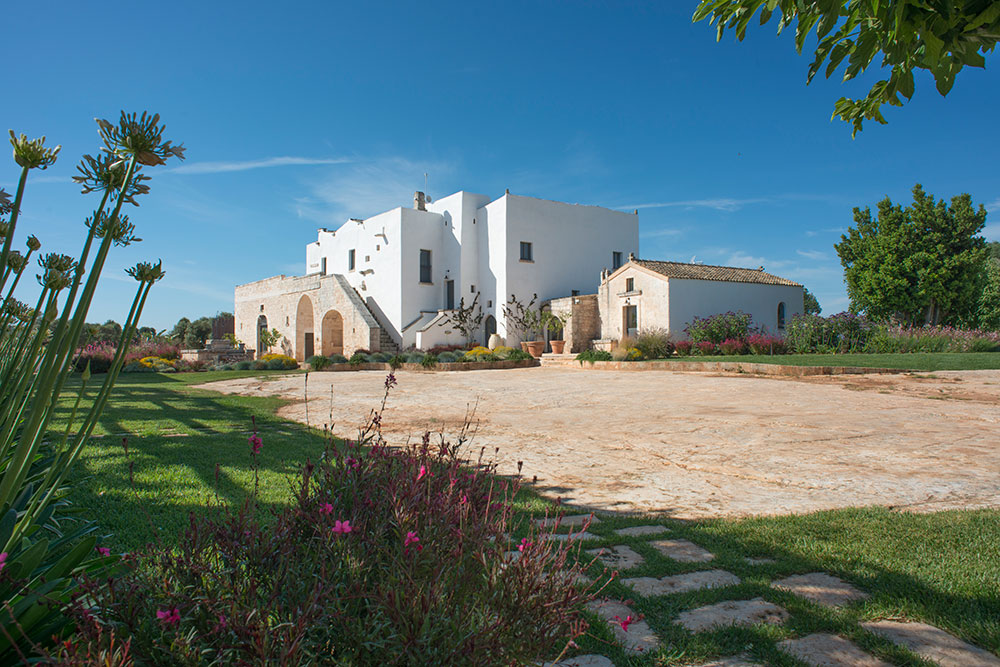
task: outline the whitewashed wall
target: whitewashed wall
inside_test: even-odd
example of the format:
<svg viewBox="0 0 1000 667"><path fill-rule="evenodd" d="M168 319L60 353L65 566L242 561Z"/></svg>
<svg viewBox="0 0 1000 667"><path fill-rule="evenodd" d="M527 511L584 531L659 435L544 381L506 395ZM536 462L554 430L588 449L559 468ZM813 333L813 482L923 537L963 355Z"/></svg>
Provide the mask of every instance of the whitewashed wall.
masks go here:
<svg viewBox="0 0 1000 667"><path fill-rule="evenodd" d="M788 286L700 280L688 280L672 278L670 282L670 301L669 328L674 336L684 338L683 331L695 317L706 317L720 313L740 310L751 315L755 326L764 326L770 333L780 333L777 326L777 312L779 302L785 302L785 318L786 324L792 316L803 312L803 288L799 286Z"/></svg>

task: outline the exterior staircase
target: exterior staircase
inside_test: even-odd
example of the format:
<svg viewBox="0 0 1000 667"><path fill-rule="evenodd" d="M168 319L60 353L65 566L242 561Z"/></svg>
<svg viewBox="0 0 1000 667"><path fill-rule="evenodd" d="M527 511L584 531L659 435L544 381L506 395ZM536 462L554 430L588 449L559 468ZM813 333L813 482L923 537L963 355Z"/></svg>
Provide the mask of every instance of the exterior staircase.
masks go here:
<svg viewBox="0 0 1000 667"><path fill-rule="evenodd" d="M395 355L399 353L399 347L398 345L389 334L384 327L380 327L379 332L379 351L387 354Z"/></svg>
<svg viewBox="0 0 1000 667"><path fill-rule="evenodd" d="M544 353L540 359L540 366L545 367L574 367L579 368L580 364L576 359L577 354L571 353L560 354L548 353Z"/></svg>

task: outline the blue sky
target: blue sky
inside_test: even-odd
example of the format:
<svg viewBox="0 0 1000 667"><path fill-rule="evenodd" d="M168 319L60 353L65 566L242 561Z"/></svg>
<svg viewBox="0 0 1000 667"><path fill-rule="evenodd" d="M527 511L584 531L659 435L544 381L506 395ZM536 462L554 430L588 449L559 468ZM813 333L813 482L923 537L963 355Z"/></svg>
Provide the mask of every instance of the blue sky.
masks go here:
<svg viewBox="0 0 1000 667"><path fill-rule="evenodd" d="M905 108L887 110L888 126L870 125L852 141L848 125L830 119L834 101L843 95L861 95L875 78L843 85L838 76L804 85L810 56L795 54L790 33L776 38L774 23L751 30L743 44L728 35L718 44L708 23L690 23L696 1L650 3L342 3L326 2L14 3L5 8L6 33L0 48L6 66L2 126L63 145L59 163L30 180L18 234L36 233L48 249L77 254L85 217L98 202L69 182L80 156L99 148L94 116L114 119L120 109L158 111L167 125L167 137L188 147L186 162L150 170L152 191L130 215L143 242L113 253L89 320L124 319L133 289L122 270L140 260L162 258L168 275L152 292L142 323L166 329L179 319L232 310L234 285L281 273L300 274L316 228L410 204L417 188L436 198L461 189L496 196L505 191L557 200L639 210L642 257L757 267L797 280L816 293L826 314L846 309L847 301L833 244L852 221L851 209L888 197L905 203L915 182L940 198L966 192L993 211L984 235L1000 240L997 114L1000 89L996 55L987 56L987 70L965 69L947 99L938 95L929 76L917 76L917 94ZM12 159L0 163L0 185L13 192L18 173Z"/></svg>

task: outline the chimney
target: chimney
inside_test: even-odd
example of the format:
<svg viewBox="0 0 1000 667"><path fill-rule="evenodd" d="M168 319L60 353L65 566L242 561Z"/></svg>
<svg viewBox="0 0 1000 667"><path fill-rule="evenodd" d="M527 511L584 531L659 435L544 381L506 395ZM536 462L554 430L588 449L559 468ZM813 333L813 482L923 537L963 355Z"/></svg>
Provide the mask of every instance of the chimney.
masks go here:
<svg viewBox="0 0 1000 667"><path fill-rule="evenodd" d="M417 210L426 211L426 202L425 193L421 191L416 191L414 195L414 208Z"/></svg>
<svg viewBox="0 0 1000 667"><path fill-rule="evenodd" d="M635 260L635 256L634 253L630 252L628 256L628 261L631 262Z"/></svg>

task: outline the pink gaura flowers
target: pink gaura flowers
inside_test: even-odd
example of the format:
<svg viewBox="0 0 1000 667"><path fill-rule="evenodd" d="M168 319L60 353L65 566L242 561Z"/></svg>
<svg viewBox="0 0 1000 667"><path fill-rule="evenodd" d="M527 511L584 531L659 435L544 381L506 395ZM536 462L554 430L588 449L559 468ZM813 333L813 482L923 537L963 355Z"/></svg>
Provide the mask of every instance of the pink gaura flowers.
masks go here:
<svg viewBox="0 0 1000 667"><path fill-rule="evenodd" d="M346 457L345 463L348 468L354 469L358 468L360 464L359 464L358 460L352 457Z"/></svg>
<svg viewBox="0 0 1000 667"><path fill-rule="evenodd" d="M628 626L632 624L635 620L632 615L628 615L623 621L617 614L614 618L619 624L626 633L628 630Z"/></svg>
<svg viewBox="0 0 1000 667"><path fill-rule="evenodd" d="M333 512L334 508L332 504L327 502L328 503L323 503L320 507L320 514L327 515L331 514Z"/></svg>
<svg viewBox="0 0 1000 667"><path fill-rule="evenodd" d="M408 531L404 541L404 554L408 554L410 545L415 545L417 551L421 551L423 547L420 543L420 539L415 531Z"/></svg>
<svg viewBox="0 0 1000 667"><path fill-rule="evenodd" d="M8 557L8 553L7 552L3 552L1 553L0 554L0 571L2 571L6 566L6 562Z"/></svg>
<svg viewBox="0 0 1000 667"><path fill-rule="evenodd" d="M96 550L100 556L105 557L111 556L110 555L110 549L106 547L96 547L95 551Z"/></svg>
<svg viewBox="0 0 1000 667"><path fill-rule="evenodd" d="M253 455L257 455L261 451L262 445L262 438L257 434L255 433L249 437L248 440Z"/></svg>
<svg viewBox="0 0 1000 667"><path fill-rule="evenodd" d="M415 481L419 481L424 477L428 475L428 472L426 466L421 465L418 474Z"/></svg>
<svg viewBox="0 0 1000 667"><path fill-rule="evenodd" d="M518 551L523 552L529 547L533 546L533 542L530 541L526 538L522 538L521 542L518 546Z"/></svg>
<svg viewBox="0 0 1000 667"><path fill-rule="evenodd" d="M352 532L354 528L350 525L350 521L346 521L336 520L332 529L331 529L334 534L347 534Z"/></svg>
<svg viewBox="0 0 1000 667"><path fill-rule="evenodd" d="M164 610L158 610L156 613L157 619L166 626L170 626L179 624L180 618L179 610L176 606L172 608Z"/></svg>

